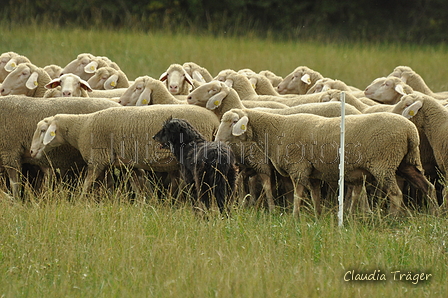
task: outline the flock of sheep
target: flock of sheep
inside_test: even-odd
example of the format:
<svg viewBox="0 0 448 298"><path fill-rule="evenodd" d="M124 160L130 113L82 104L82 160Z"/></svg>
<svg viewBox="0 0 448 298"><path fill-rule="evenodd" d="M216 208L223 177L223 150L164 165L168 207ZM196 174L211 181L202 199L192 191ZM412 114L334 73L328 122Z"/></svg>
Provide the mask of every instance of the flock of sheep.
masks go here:
<svg viewBox="0 0 448 298"><path fill-rule="evenodd" d="M106 57L83 53L64 67L50 65L42 68L35 65L25 57L13 52L0 55L0 111L2 121L0 143L1 168L8 181L4 196L20 197L22 189L22 172L27 166L39 169L45 180L56 174L62 177L75 169L85 174L82 192L88 193L96 181L111 167L126 168L130 174L130 182L135 193L144 196L146 177L163 177L174 192L183 182L178 180L179 163L168 150L162 149L152 138L161 128L164 121L171 117L188 120L207 140L227 142L235 154L239 169L239 182L235 197L252 205L260 198L271 211L277 206L279 196L293 203L293 214L297 216L302 201L310 201L316 215L321 212L321 201L334 193L339 177L339 127L341 111L341 92L345 92L346 108L346 142L345 173L347 210L357 208L364 212L370 211L375 197L383 197L392 215L402 214L411 204L419 205L436 214L447 209L445 181L448 173L448 141L444 134L448 129L447 92L433 93L421 77L409 67L399 65L386 77L377 78L363 90L326 77L306 66L299 66L284 78L266 70L257 73L249 69L223 70L213 77L207 69L192 62L172 65L157 79L142 75L131 82L117 64ZM405 204L402 193L412 196Z"/></svg>

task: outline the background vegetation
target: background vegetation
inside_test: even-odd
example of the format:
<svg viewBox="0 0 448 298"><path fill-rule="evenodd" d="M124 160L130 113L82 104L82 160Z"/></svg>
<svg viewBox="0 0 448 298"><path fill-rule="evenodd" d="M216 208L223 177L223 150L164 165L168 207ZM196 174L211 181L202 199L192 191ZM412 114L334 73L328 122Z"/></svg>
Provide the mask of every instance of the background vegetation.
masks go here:
<svg viewBox="0 0 448 298"><path fill-rule="evenodd" d="M215 34L245 34L248 30L256 32L260 36L272 35L278 38L328 38L334 40L362 40L377 41L388 40L424 43L447 42L448 2L443 0L389 1L381 1L362 0L357 1L343 0L339 1L325 0L229 0L215 1L193 0L138 0L134 1L118 0L103 1L97 0L84 1L68 0L64 1L52 0L10 0L2 8L0 17L10 24L15 24L51 22L62 26L73 25L89 28L120 28L125 27L137 30L148 31L160 28L176 30L180 29Z"/></svg>
<svg viewBox="0 0 448 298"><path fill-rule="evenodd" d="M187 204L172 204L172 200L164 194L158 197L139 198L132 204L124 194L101 191L98 198L80 199L78 187L74 190L66 185L58 185L55 190L37 194L27 191L24 202L0 201L0 296L5 297L445 297L448 290L447 279L448 265L446 240L448 235L447 217L434 217L413 210L409 218L399 220L387 218L379 208L372 215L347 217L343 229L337 227L335 202L327 202L323 217L315 219L312 212L304 210L297 221L292 218L290 210L277 210L273 215L260 210L237 207L230 218L202 220L194 216ZM157 78L171 63L195 62L209 69L213 76L225 68L239 69L248 67L257 71L269 69L284 77L298 65L307 65L323 74L363 88L375 78L389 74L396 65L409 65L421 74L434 91L448 90L447 71L448 52L446 46L401 45L396 43L337 43L310 41L278 41L271 38L259 38L252 35L227 37L168 32L142 32L106 29L98 30L59 28L47 24L42 26L20 26L0 31L0 52L15 51L30 58L33 63L42 66L53 63L63 66L84 52L107 56L119 64L131 79L146 74ZM364 274L379 270L386 275L388 281L358 282L344 282L343 276L350 269ZM394 281L390 272L396 271L433 274L429 280L415 285L408 281Z"/></svg>

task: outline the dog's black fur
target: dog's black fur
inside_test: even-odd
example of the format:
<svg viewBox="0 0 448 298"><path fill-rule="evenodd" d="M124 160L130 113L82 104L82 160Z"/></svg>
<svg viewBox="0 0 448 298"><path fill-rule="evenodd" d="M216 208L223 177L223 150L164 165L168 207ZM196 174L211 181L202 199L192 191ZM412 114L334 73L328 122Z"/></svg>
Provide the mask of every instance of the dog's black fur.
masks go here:
<svg viewBox="0 0 448 298"><path fill-rule="evenodd" d="M213 194L216 199L216 202L221 213L225 212L228 205L228 199L234 190L237 173L234 154L227 144L220 142L212 142L208 141L186 120L174 118L170 118L164 122L162 129L152 138L162 144L162 148L170 149L175 156L180 165L183 178L187 184L193 185L198 199L204 203L209 209Z"/></svg>

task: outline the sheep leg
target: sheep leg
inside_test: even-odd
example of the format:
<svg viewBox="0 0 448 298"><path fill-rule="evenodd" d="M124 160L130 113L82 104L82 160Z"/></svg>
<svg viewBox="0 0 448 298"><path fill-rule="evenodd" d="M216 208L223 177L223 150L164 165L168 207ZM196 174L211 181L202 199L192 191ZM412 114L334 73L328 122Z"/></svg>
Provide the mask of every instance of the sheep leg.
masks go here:
<svg viewBox="0 0 448 298"><path fill-rule="evenodd" d="M320 180L311 180L310 183L310 187L309 187L311 195L312 201L313 201L314 209L316 217L320 215L321 213L321 195Z"/></svg>
<svg viewBox="0 0 448 298"><path fill-rule="evenodd" d="M13 197L17 199L18 198L20 197L20 185L21 187L20 178L20 172L16 169L18 168L8 167L6 169L9 179L10 183L10 186L12 190Z"/></svg>
<svg viewBox="0 0 448 298"><path fill-rule="evenodd" d="M275 209L275 204L272 189L271 177L269 175L263 174L259 174L260 179L261 177L263 189L264 190L268 206L270 212L273 212Z"/></svg>
<svg viewBox="0 0 448 298"><path fill-rule="evenodd" d="M83 184L82 193L83 195L87 194L90 190L92 186L95 181L99 176L102 172L104 170L103 167L89 165L88 168L86 177Z"/></svg>
<svg viewBox="0 0 448 298"><path fill-rule="evenodd" d="M401 214L403 210L402 207L403 200L402 193L396 182L392 181L390 181L390 182L384 185L383 189L386 193L386 197L389 198L390 202L389 213L394 216L397 216Z"/></svg>
<svg viewBox="0 0 448 298"><path fill-rule="evenodd" d="M298 181L298 180L291 177L294 187L294 198L293 211L293 215L294 217L298 217L299 216L300 206L301 202L305 195L305 186Z"/></svg>

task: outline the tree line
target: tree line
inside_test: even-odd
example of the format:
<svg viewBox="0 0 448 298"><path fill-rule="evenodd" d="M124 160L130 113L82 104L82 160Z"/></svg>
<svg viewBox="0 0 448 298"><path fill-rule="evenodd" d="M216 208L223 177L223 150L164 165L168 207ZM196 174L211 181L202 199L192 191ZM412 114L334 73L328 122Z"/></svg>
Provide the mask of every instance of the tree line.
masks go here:
<svg viewBox="0 0 448 298"><path fill-rule="evenodd" d="M30 22L43 22L66 26L70 25L86 27L125 28L141 30L164 29L176 30L180 28L216 34L243 34L250 32L282 38L307 38L385 41L393 40L397 41L423 43L435 43L447 41L448 1L442 0L378 0L374 1L364 0L299 0L225 0L217 1L195 0L111 0L107 1L99 0L80 1L76 0L38 0L34 1L24 0L10 0L2 9L1 16L3 23L18 24Z"/></svg>

